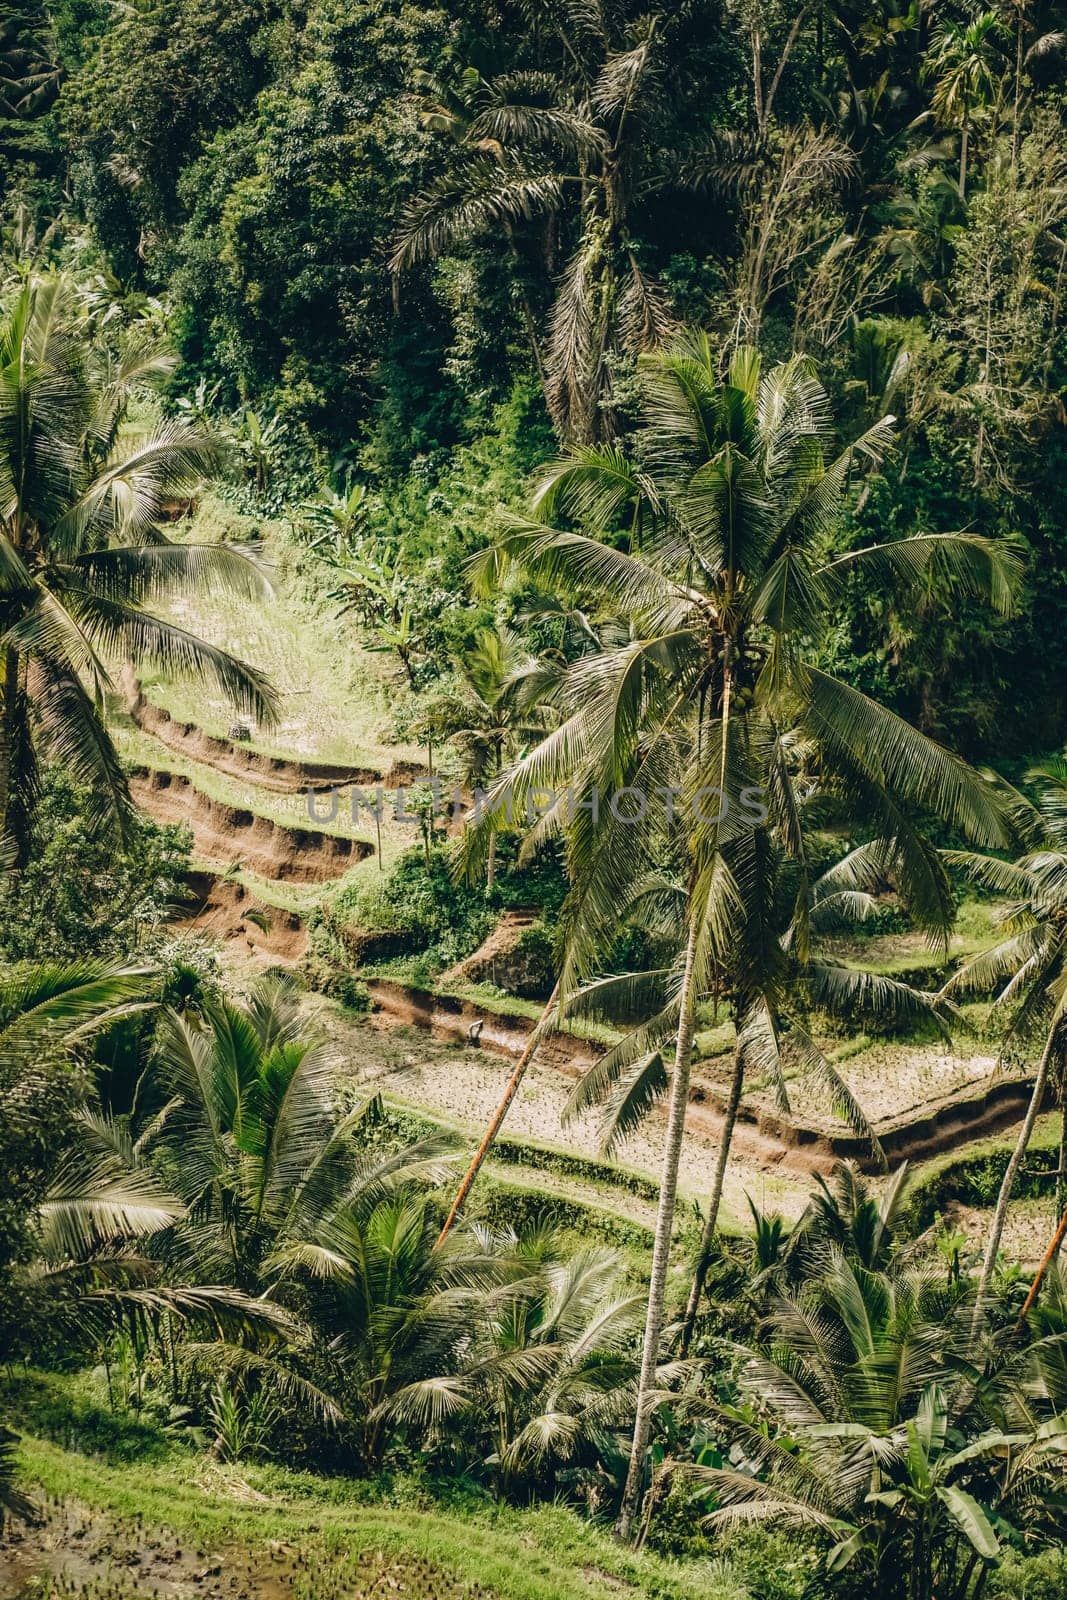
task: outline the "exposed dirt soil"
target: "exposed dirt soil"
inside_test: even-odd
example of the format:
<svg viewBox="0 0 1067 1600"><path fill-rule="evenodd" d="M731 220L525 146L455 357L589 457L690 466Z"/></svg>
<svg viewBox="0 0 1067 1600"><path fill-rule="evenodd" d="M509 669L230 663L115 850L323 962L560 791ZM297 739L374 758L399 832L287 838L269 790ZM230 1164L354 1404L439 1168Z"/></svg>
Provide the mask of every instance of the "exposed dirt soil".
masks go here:
<svg viewBox="0 0 1067 1600"><path fill-rule="evenodd" d="M301 960L307 950L307 933L301 918L294 912L258 903L252 893L240 882L221 878L207 870L187 873L188 901L179 907L172 921L188 930L235 945L243 945L251 955L260 955L274 963L295 964Z"/></svg>
<svg viewBox="0 0 1067 1600"><path fill-rule="evenodd" d="M523 984L522 961L516 957L516 949L524 933L541 919L536 911L505 911L499 921L477 950L443 974L441 982L446 985L450 982L456 983L487 982L499 985L514 993L527 994Z"/></svg>
<svg viewBox="0 0 1067 1600"><path fill-rule="evenodd" d="M482 943L474 953L442 973L442 984L453 982L472 984L479 982L495 982L496 966L506 960L525 931L537 921L537 910L506 910L491 934Z"/></svg>
<svg viewBox="0 0 1067 1600"><path fill-rule="evenodd" d="M159 822L186 824L192 830L196 855L229 867L237 859L242 865L266 879L314 882L336 878L360 860L374 853L370 842L278 824L249 810L232 806L201 793L186 776L161 770L142 770L133 774L129 784L135 801Z"/></svg>

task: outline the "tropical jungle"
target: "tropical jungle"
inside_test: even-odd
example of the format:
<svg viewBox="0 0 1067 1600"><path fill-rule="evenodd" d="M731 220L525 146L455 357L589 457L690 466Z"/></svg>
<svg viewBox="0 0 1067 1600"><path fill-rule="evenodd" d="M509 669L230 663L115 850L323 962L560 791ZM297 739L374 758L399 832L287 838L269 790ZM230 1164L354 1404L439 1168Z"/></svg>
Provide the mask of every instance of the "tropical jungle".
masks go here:
<svg viewBox="0 0 1067 1600"><path fill-rule="evenodd" d="M181 0L0 0L0 1600L598 1600L1061 1600L1067 1576L1067 6L1043 0Z"/></svg>

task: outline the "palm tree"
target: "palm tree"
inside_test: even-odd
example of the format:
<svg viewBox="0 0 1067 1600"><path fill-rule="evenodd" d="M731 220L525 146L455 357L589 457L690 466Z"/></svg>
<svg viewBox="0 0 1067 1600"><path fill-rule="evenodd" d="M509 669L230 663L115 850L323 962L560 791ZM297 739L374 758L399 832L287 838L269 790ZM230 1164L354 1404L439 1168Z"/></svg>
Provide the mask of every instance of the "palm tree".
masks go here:
<svg viewBox="0 0 1067 1600"><path fill-rule="evenodd" d="M92 791L95 813L124 819L130 804L126 780L102 718L103 697L111 685L106 658L118 655L215 682L241 706L268 723L274 716L274 695L259 672L144 609L145 600L202 582L224 585L249 596L264 588L258 569L232 546L169 543L155 527L165 498L193 482L216 458L210 438L181 421L142 430L126 423L128 400L171 364L157 345L134 332L115 354L87 335L72 281L61 275L31 276L5 298L0 327L0 835L24 847L37 752L62 762Z"/></svg>
<svg viewBox="0 0 1067 1600"><path fill-rule="evenodd" d="M776 1297L760 1347L740 1353L741 1406L723 1407L718 1422L743 1454L743 1466L687 1468L703 1492L713 1488L718 1505L706 1520L713 1526L761 1521L812 1529L827 1545L826 1571L832 1577L849 1570L881 1600L976 1600L999 1553L1001 1535L1053 1533L1054 1499L1067 1456L1067 1418L1055 1411L1035 1351L991 1374L977 1401L972 1357L956 1313L959 1298L936 1267L910 1264L865 1269L833 1246L797 1292Z"/></svg>
<svg viewBox="0 0 1067 1600"><path fill-rule="evenodd" d="M499 776L505 764L514 759L521 749L545 730L545 718L531 702L531 687L535 692L542 682L542 670L513 632L493 627L481 628L473 642L456 657L462 687L431 699L414 731L422 738L429 734L435 742L448 739L460 757L463 783L477 792ZM487 857L487 887L492 889L495 878L495 835Z"/></svg>
<svg viewBox="0 0 1067 1600"><path fill-rule="evenodd" d="M995 10L985 10L962 22L947 20L940 23L931 40L924 68L925 75L934 79L932 106L935 117L944 126L958 129L960 136L959 190L961 199L966 198L969 141L976 113L995 96L1007 65L998 47L1005 33L1004 22Z"/></svg>
<svg viewBox="0 0 1067 1600"><path fill-rule="evenodd" d="M995 1004L1008 1010L1010 1019L1001 1042L1001 1057L1037 1036L1042 1042L1031 1096L998 1192L979 1280L974 1316L976 1331L985 1312L1013 1189L1051 1083L1059 1083L1062 1102L1067 1064L1067 766L1056 762L1031 773L1047 785L1037 808L1024 819L1031 836L1031 849L1013 863L964 851L945 852L948 863L981 887L1009 901L1000 918L1005 937L961 966L944 987L945 996L994 993Z"/></svg>
<svg viewBox="0 0 1067 1600"><path fill-rule="evenodd" d="M19 1200L24 1243L15 1262L5 1264L5 1354L33 1347L38 1326L65 1334L76 1349L108 1338L119 1326L145 1334L161 1322L207 1326L217 1339L288 1332L292 1321L280 1307L261 1304L226 1284L168 1282L153 1248L185 1216L182 1201L160 1181L125 1128L92 1109L89 1099L76 1094L57 1146L32 1147L36 1108L54 1092L55 1080L42 1074L42 1053L72 1052L95 1032L148 1005L151 971L84 961L67 967L42 965L5 974L0 984L0 1084L5 1124L30 1128L29 1179L20 1171Z"/></svg>
<svg viewBox="0 0 1067 1600"><path fill-rule="evenodd" d="M583 1459L609 1459L618 1456L613 1434L625 1421L637 1376L632 1340L642 1312L641 1297L629 1290L622 1260L612 1251L588 1247L560 1259L558 1241L534 1234L513 1240L520 1259L534 1257L534 1270L495 1297L487 1307L474 1375L479 1407L490 1422L490 1464L495 1464L503 1483L516 1483Z"/></svg>
<svg viewBox="0 0 1067 1600"><path fill-rule="evenodd" d="M374 1406L371 1393L364 1408L375 1419L419 1428L423 1445L448 1437L465 1462L491 1469L500 1486L516 1494L550 1480L559 1469L577 1470L619 1460L615 1434L630 1407L637 1372L632 1340L642 1300L629 1289L623 1262L614 1252L590 1247L564 1256L559 1239L549 1227L497 1233L478 1226L453 1232L444 1246L418 1229L419 1248L406 1250L402 1264L392 1266L392 1294L410 1298L409 1316L389 1321L379 1309L377 1340L388 1334L388 1345L365 1344L375 1325L362 1308L370 1277L362 1271L348 1292L355 1302L351 1315L343 1298L334 1319L344 1331L338 1339L358 1350L359 1362L385 1395ZM409 1380L389 1390L406 1368Z"/></svg>
<svg viewBox="0 0 1067 1600"><path fill-rule="evenodd" d="M456 90L428 84L425 105L427 125L453 139L453 157L440 177L409 207L391 261L396 273L433 258L473 235L490 229L505 241L520 281L524 271L517 233L532 219L549 219L571 227L577 243L561 277L543 347L528 296L522 291L524 319L551 415L562 438L588 440L613 431L612 359L656 347L670 328L664 294L642 267L629 216L637 197L678 178L678 163L665 143L671 136L665 114L680 77L671 70L670 44L685 11L622 23L606 9L566 0L544 9L545 43L555 66L505 73L486 81L470 69Z"/></svg>
<svg viewBox="0 0 1067 1600"><path fill-rule="evenodd" d="M14 6L5 3L0 8L0 126L39 114L56 95L62 77L51 21L44 7L33 4Z"/></svg>
<svg viewBox="0 0 1067 1600"><path fill-rule="evenodd" d="M670 988L669 1029L675 1044L637 1423L620 1531L631 1524L640 1484L660 1334L697 1000L718 995L726 973L736 973L738 943L762 961L773 944L763 886L776 840L797 860L801 884L810 876L799 817L797 774L817 769L822 787L878 836L878 858L922 926L944 949L953 903L944 867L915 822L916 811L939 815L973 839L1003 845L1010 835L1002 799L961 761L816 663L819 643L833 622L843 581L864 564L912 579L938 565L959 582L1010 609L1014 571L1012 555L973 535L921 535L835 554L830 543L854 476L889 445L893 420L887 417L835 457L827 399L808 362L797 357L765 373L755 351L739 350L722 382L708 338L697 333L644 364L645 422L631 457L614 447L578 447L549 469L535 501L536 521L511 518L487 566L518 562L535 580L629 616L634 633L623 645L578 659L556 694L560 725L492 788L482 826L467 838L466 863L473 870L492 832L546 791L553 797L530 834L528 849L564 833L572 888L565 911L564 996L594 967L638 881L661 866L664 831L685 871L684 957L663 979ZM775 1012L789 999L783 973L762 978L773 1049ZM646 828L632 803L607 804L622 792L643 797ZM808 921L800 915L796 947L803 951ZM588 532L552 528L556 516Z"/></svg>
<svg viewBox="0 0 1067 1600"><path fill-rule="evenodd" d="M30 1055L39 1058L45 1048L68 1047L143 1006L152 970L147 968L86 960L70 964L44 963L15 967L0 975L0 1064L7 1068L24 1063Z"/></svg>
<svg viewBox="0 0 1067 1600"><path fill-rule="evenodd" d="M174 1238L174 1257L206 1275L256 1294L277 1283L282 1267L318 1259L319 1236L340 1206L352 1206L358 1197L377 1197L418 1175L443 1174L444 1137L431 1136L397 1155L361 1150L380 1106L375 1097L341 1115L337 1101L337 1059L327 1040L301 1013L298 992L291 983L265 977L254 985L246 1002L223 998L206 1002L202 1014L164 1011L150 1081L165 1110L142 1138L146 1153L184 1203L188 1222Z"/></svg>
<svg viewBox="0 0 1067 1600"><path fill-rule="evenodd" d="M929 1021L947 1036L947 1020L934 998L885 976L852 967L818 946L818 938L872 912L873 890L885 883L884 852L878 842L858 847L808 886L798 860L772 834L767 841L762 881L747 894L732 950L718 973L714 1001L736 1019L736 1040L730 1084L705 1221L681 1331L680 1355L687 1355L712 1253L732 1140L748 1074L758 1073L773 1083L781 1110L790 1112L791 1093L785 1069L789 1064L803 1083L820 1082L837 1113L870 1141L873 1153L884 1161L877 1138L858 1102L813 1037L809 1021L812 1010L851 1024L866 1016L877 1023ZM609 1151L630 1132L670 1086L660 1050L677 1023L670 1000L591 1067L572 1092L564 1114L570 1116L606 1102L601 1141ZM619 988L625 1004L633 1004L634 983L629 977L620 984L597 979L567 1002L567 1013L613 1018L611 1002ZM663 897L663 885L644 885L631 911L648 928L648 906ZM798 806L798 819L824 799L816 788ZM684 926L684 893L679 885L675 891L676 926ZM744 934L754 927L758 937L750 942ZM731 861L731 845L722 846L726 861Z"/></svg>

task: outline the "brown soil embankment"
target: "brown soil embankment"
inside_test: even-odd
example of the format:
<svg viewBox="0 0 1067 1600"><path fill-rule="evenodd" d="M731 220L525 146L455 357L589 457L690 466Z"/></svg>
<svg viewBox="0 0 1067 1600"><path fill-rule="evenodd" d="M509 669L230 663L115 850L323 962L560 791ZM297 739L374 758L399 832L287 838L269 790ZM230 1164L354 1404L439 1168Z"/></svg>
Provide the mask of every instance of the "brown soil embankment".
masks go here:
<svg viewBox="0 0 1067 1600"><path fill-rule="evenodd" d="M437 1037L477 1046L505 1056L520 1056L535 1021L521 1014L496 1015L468 999L450 995L440 995L390 980L369 980L367 988L380 1013L393 1024L425 1027ZM576 1076L594 1063L600 1054L595 1044L564 1033L552 1033L544 1039L537 1058L543 1065L552 1066Z"/></svg>
<svg viewBox="0 0 1067 1600"><path fill-rule="evenodd" d="M236 861L265 879L310 882L325 881L339 876L374 851L369 842L283 825L248 810L219 801L199 791L186 776L162 770L139 768L131 775L130 786L135 801L157 821L186 824L192 831L196 855L227 866Z"/></svg>
<svg viewBox="0 0 1067 1600"><path fill-rule="evenodd" d="M171 920L186 929L220 940L245 945L251 954L268 957L272 962L294 964L301 960L307 950L307 933L301 918L294 912L261 904L244 884L200 869L186 874L188 897L177 909Z"/></svg>

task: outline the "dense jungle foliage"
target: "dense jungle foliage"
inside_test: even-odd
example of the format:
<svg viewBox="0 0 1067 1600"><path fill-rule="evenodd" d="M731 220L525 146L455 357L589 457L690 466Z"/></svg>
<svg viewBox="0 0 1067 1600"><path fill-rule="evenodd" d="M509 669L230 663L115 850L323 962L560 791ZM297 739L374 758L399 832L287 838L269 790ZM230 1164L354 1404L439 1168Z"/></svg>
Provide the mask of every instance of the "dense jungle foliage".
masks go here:
<svg viewBox="0 0 1067 1600"><path fill-rule="evenodd" d="M138 5L125 12L80 1L8 12L3 35L8 81L0 133L8 225L24 246L56 220L70 255L144 307L163 301L183 360L173 387L205 412L232 414L264 506L362 482L371 529L450 589L462 554L486 535L484 508L518 498L524 472L542 459L551 440L623 438L635 420L634 357L679 321L699 322L719 341L759 344L769 358L801 350L817 363L845 439L888 412L899 418L894 449L852 513L856 536L969 528L1016 538L1035 555L1017 618L993 624L932 576L919 609L900 607L881 584L856 579L831 647L852 678L974 757L1023 755L1057 742L1065 713L1054 645L1063 629L1063 20L1056 5L1017 3L998 8L684 3L659 13L623 3L422 6L386 0L357 4Z"/></svg>
<svg viewBox="0 0 1067 1600"><path fill-rule="evenodd" d="M1053 1600L1066 1583L1067 1283L1058 1260L1067 1225L1067 329L1067 9L1060 4L687 0L653 11L625 0L133 0L0 5L0 1404L39 1454L0 1427L0 1520L33 1526L53 1447L147 1475L208 1458L232 1497L364 1494L476 1517L553 1503L614 1533L642 1593L741 1600ZM253 977L173 922L202 865L190 829L137 810L134 713L120 697L121 667L217 692L234 711L224 758L271 758L287 696L231 637L233 612L272 604L264 547L323 658L381 658L352 691L381 703L413 830L402 843L364 815L369 872L243 906L241 924L308 935L298 976L340 1005L313 1013L292 962ZM506 1002L526 1028L482 1144L341 1067L377 980L429 996L446 973L456 1011L476 993L470 1046ZM912 1179L843 1070L853 1039L945 1048L967 1028L1021 1093L990 1145ZM865 1154L812 1169L792 1218L753 1200L728 1217L726 1179L757 1094L787 1118L810 1094ZM654 1143L656 1176L499 1134L536 1052L557 1027L584 1046L558 1120L591 1118L609 1159L637 1134ZM714 1056L721 1093L698 1206L682 1204L682 1159L696 1065ZM1052 1197L1059 1228L1022 1269L1007 1249L1012 1205ZM490 806L442 821L433 807L441 777ZM235 849L206 890L246 891ZM905 950L879 963L855 929ZM256 820L280 830L278 788Z"/></svg>

